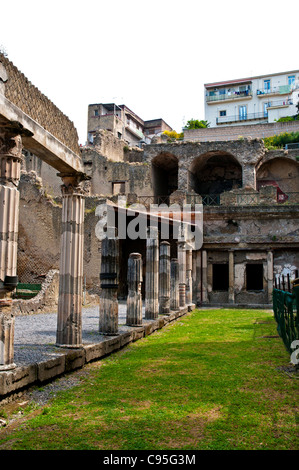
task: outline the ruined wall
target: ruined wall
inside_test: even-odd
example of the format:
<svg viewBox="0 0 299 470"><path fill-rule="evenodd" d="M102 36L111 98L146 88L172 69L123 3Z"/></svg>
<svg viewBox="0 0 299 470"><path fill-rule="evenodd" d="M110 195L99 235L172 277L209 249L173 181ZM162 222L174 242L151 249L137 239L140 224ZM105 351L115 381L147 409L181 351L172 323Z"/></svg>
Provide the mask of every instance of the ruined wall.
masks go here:
<svg viewBox="0 0 299 470"><path fill-rule="evenodd" d="M26 78L24 74L19 71L7 57L0 53L0 61L6 70L7 78L5 82L5 97L19 108L30 117L41 125L46 130L76 154L80 156L80 150L78 142L78 133L72 121L65 115L44 95Z"/></svg>
<svg viewBox="0 0 299 470"><path fill-rule="evenodd" d="M146 195L151 194L151 167L146 163L130 163L122 161L116 162L108 159L100 154L95 150L88 148L82 151L82 156L86 174L92 176L91 185L91 195L111 196L113 194L112 189L113 189L112 184L114 182L121 181L125 183L125 194L132 193L140 195Z"/></svg>

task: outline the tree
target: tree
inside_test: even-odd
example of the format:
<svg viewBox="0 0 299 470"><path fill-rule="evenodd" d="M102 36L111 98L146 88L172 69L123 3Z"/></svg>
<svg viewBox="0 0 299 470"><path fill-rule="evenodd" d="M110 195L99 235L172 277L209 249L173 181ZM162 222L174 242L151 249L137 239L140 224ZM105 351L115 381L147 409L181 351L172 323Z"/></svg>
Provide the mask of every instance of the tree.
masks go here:
<svg viewBox="0 0 299 470"><path fill-rule="evenodd" d="M193 129L204 128L208 128L210 125L211 124L204 120L198 120L192 119L188 121L185 127L187 129Z"/></svg>

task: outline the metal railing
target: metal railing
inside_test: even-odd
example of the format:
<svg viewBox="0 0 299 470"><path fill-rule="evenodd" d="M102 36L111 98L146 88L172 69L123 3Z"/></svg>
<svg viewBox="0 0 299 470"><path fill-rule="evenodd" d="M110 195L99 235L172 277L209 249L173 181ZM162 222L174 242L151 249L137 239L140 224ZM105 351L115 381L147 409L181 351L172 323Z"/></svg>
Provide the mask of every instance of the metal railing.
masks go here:
<svg viewBox="0 0 299 470"><path fill-rule="evenodd" d="M216 118L216 123L219 124L234 122L239 122L251 120L258 120L265 119L266 123L267 122L268 114L267 112L257 112L255 113L248 113L241 115L237 114L239 115L221 116Z"/></svg>
<svg viewBox="0 0 299 470"><path fill-rule="evenodd" d="M138 196L138 203L144 205L144 206L148 206L152 204L159 204L157 205L164 204L169 204L169 196L154 196L150 195L152 196Z"/></svg>
<svg viewBox="0 0 299 470"><path fill-rule="evenodd" d="M299 325L298 316L299 294L299 286L293 288L293 293L275 288L273 290L273 306L274 316L277 323L277 331L290 355L293 349L292 344L294 341L299 340Z"/></svg>
<svg viewBox="0 0 299 470"><path fill-rule="evenodd" d="M260 192L244 193L235 193L230 196L228 192L212 194L204 194L186 193L186 204L200 204L207 206L233 205L248 206L253 205L264 204L267 200L267 196L261 196ZM138 203L143 205L146 207L152 204L170 204L170 196L158 196L148 195L146 196L138 196ZM277 204L281 205L286 204L299 204L299 192L290 192L286 194L283 192L283 199L280 199L278 194L276 200L271 200L271 204ZM229 198L226 203L225 199L221 200L221 196L225 195L228 194Z"/></svg>
<svg viewBox="0 0 299 470"><path fill-rule="evenodd" d="M243 98L251 98L252 96L252 91L250 90L246 90L244 91L243 91L227 93L211 95L207 95L206 98L206 102L210 102L221 101L238 99Z"/></svg>

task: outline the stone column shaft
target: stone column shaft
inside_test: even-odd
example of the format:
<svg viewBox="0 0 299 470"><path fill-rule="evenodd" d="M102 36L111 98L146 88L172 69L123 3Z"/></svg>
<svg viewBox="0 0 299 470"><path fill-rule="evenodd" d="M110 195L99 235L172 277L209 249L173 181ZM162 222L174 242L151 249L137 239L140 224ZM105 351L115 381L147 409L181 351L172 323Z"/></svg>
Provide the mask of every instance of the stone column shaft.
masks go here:
<svg viewBox="0 0 299 470"><path fill-rule="evenodd" d="M233 251L229 251L229 286L228 297L229 303L234 303L235 301L235 296L234 277L234 253Z"/></svg>
<svg viewBox="0 0 299 470"><path fill-rule="evenodd" d="M178 252L179 274L179 291L180 307L182 308L186 306L186 243L184 242L178 242Z"/></svg>
<svg viewBox="0 0 299 470"><path fill-rule="evenodd" d="M179 300L179 264L177 259L172 259L171 262L171 280L170 301L170 309L175 311L179 309L180 305Z"/></svg>
<svg viewBox="0 0 299 470"><path fill-rule="evenodd" d="M208 289L207 270L207 252L206 250L202 250L202 265L201 269L202 273L202 280L201 278L202 286L202 300L203 302L207 302L208 300Z"/></svg>
<svg viewBox="0 0 299 470"><path fill-rule="evenodd" d="M170 245L168 241L163 241L160 246L159 274L159 314L166 314L170 313Z"/></svg>
<svg viewBox="0 0 299 470"><path fill-rule="evenodd" d="M146 243L146 269L145 292L145 319L154 319L158 318L159 310L159 301L158 297L159 285L159 245L158 234L156 230L153 238L147 238ZM148 232L148 237L150 236Z"/></svg>
<svg viewBox="0 0 299 470"><path fill-rule="evenodd" d="M60 272L57 325L56 342L57 346L73 348L82 346L82 301L83 279L83 260L84 238L84 215L85 201L83 193L80 189L74 176L71 183L62 186L62 232L61 239Z"/></svg>
<svg viewBox="0 0 299 470"><path fill-rule="evenodd" d="M192 249L187 249L186 252L186 304L189 305L192 303Z"/></svg>
<svg viewBox="0 0 299 470"><path fill-rule="evenodd" d="M12 304L11 295L17 284L17 246L19 214L19 193L18 188L22 158L22 143L21 136L12 130L13 129L0 129L0 370L8 370L15 367L14 361L14 317L12 313Z"/></svg>
<svg viewBox="0 0 299 470"><path fill-rule="evenodd" d="M100 278L101 280L101 292L99 302L99 330L100 334L109 335L118 335L118 299L117 295L118 291L119 265L119 240L116 238L110 238L106 237L102 241L101 270Z"/></svg>
<svg viewBox="0 0 299 470"><path fill-rule="evenodd" d="M127 275L128 285L127 310L126 323L129 326L142 326L142 295L141 291L142 279L142 259L141 254L137 253L131 253L128 260L128 277Z"/></svg>
<svg viewBox="0 0 299 470"><path fill-rule="evenodd" d="M267 271L268 291L268 303L272 304L273 285L273 252L269 251L267 254Z"/></svg>

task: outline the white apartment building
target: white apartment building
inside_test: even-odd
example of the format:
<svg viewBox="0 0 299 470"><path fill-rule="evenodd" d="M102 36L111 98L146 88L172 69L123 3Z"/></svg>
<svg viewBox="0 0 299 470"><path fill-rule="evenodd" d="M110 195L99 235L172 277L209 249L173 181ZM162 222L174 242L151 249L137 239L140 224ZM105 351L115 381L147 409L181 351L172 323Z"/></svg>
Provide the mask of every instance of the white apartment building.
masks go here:
<svg viewBox="0 0 299 470"><path fill-rule="evenodd" d="M264 123L272 123L282 117L292 116L298 113L296 106L299 100L299 70L294 71L285 72L220 82L208 83L204 85L205 97L205 119L210 123L210 127L215 127Z"/></svg>

